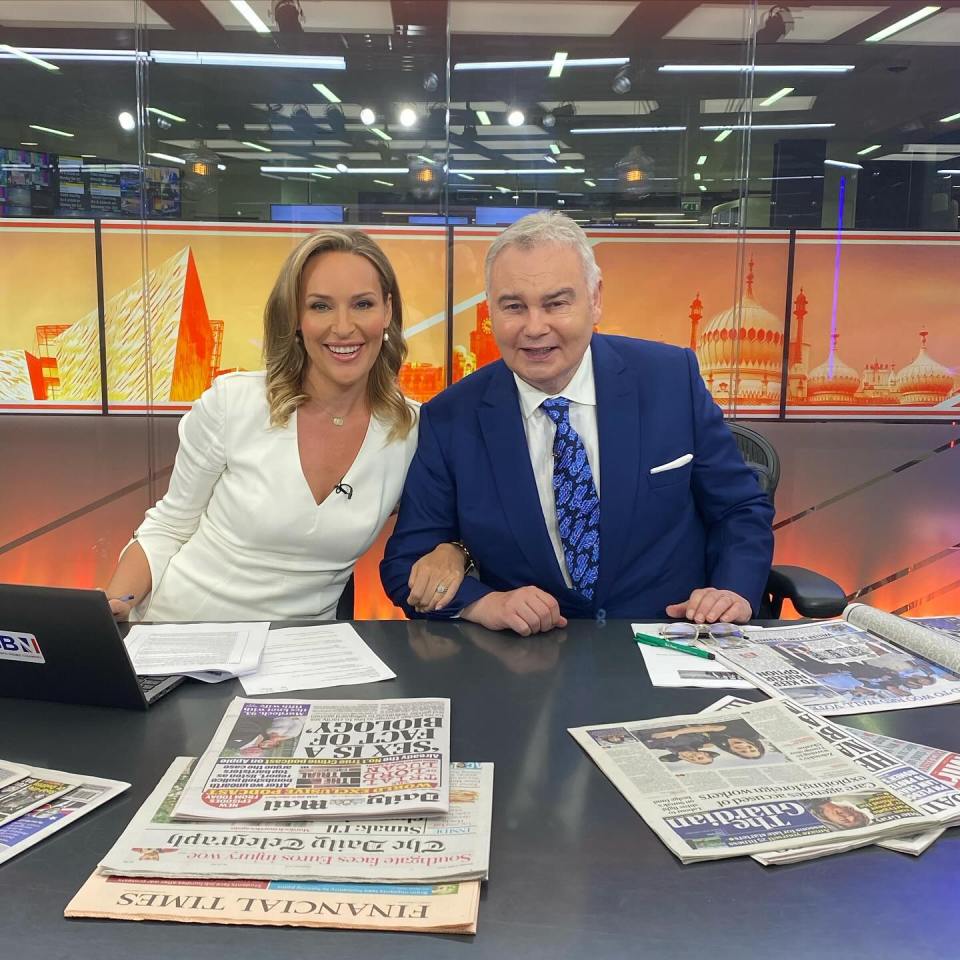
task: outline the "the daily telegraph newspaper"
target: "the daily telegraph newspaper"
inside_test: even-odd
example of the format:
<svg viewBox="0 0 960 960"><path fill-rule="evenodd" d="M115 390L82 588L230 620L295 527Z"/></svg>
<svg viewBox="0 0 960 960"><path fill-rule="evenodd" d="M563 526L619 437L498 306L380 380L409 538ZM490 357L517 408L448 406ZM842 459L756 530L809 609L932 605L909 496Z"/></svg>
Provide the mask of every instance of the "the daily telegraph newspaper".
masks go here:
<svg viewBox="0 0 960 960"><path fill-rule="evenodd" d="M93 874L67 906L64 916L216 924L313 927L413 932L475 934L480 894L480 881L434 885L411 885L337 884L293 881L211 880L111 877Z"/></svg>
<svg viewBox="0 0 960 960"><path fill-rule="evenodd" d="M960 701L960 640L949 633L859 604L851 604L844 613L844 619L770 628L745 628L746 637L702 638L700 642L744 677L770 695L788 698L816 714L839 715L884 711Z"/></svg>
<svg viewBox="0 0 960 960"><path fill-rule="evenodd" d="M877 751L859 757L853 736L831 742L832 725L790 702L777 699L725 711L717 716L699 714L571 729L572 734L670 850L684 862L766 853L817 845L840 834L845 840L869 842L941 826L937 816L923 813L912 798L916 771ZM892 768L904 770L902 780L886 772Z"/></svg>
<svg viewBox="0 0 960 960"><path fill-rule="evenodd" d="M69 780L81 784L72 790L0 827L0 863L5 862L86 814L129 788L129 784L123 782L65 773L61 771L30 767L29 772L33 776L55 781Z"/></svg>
<svg viewBox="0 0 960 960"><path fill-rule="evenodd" d="M252 700L237 698L230 705L210 744L199 760L174 809L173 820L276 820L373 817L446 814L449 807L449 760L450 704L449 699L346 700L342 701Z"/></svg>
<svg viewBox="0 0 960 960"><path fill-rule="evenodd" d="M948 752L836 724L824 718L804 713L808 725L845 754L892 786L923 813L935 818L939 825L911 835L892 837L876 841L877 845L902 853L919 855L936 841L947 827L960 822L960 757ZM841 852L864 845L870 841L847 841L839 834L823 845L756 855L755 859L766 865L791 863ZM726 697L707 707L700 715L724 713L749 703L734 697Z"/></svg>
<svg viewBox="0 0 960 960"><path fill-rule="evenodd" d="M488 872L493 781L493 763L450 763L450 809L447 815L425 818L305 821L264 823L207 821L189 823L171 820L171 812L186 783L194 760L178 757L99 866L97 872L108 875L325 881L329 882L434 883L486 878Z"/></svg>

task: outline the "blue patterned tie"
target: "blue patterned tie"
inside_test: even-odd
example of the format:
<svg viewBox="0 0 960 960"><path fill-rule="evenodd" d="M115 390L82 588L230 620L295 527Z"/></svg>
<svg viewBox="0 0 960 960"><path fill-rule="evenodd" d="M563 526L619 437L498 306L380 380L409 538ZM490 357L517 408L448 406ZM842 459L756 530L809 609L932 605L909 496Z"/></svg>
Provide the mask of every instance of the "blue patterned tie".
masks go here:
<svg viewBox="0 0 960 960"><path fill-rule="evenodd" d="M555 424L553 485L559 533L567 569L575 590L588 599L592 599L599 572L600 545L599 541L600 503L584 444L569 422L569 399L562 397L545 399L541 406Z"/></svg>

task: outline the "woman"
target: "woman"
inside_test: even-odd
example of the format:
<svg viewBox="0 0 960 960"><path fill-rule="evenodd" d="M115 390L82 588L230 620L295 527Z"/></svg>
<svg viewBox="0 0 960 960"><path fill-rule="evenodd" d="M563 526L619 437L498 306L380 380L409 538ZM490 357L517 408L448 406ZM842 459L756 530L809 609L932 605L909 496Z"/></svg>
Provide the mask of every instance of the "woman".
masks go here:
<svg viewBox="0 0 960 960"><path fill-rule="evenodd" d="M327 230L308 237L291 252L280 271L264 312L264 372L232 373L218 378L180 423L180 446L167 494L151 509L125 550L106 592L115 616L161 621L276 620L303 617L333 618L339 597L357 559L369 548L397 503L416 444L417 407L402 396L395 380L405 355L400 292L392 265L374 241L361 231ZM460 581L455 577L448 587L454 593Z"/></svg>

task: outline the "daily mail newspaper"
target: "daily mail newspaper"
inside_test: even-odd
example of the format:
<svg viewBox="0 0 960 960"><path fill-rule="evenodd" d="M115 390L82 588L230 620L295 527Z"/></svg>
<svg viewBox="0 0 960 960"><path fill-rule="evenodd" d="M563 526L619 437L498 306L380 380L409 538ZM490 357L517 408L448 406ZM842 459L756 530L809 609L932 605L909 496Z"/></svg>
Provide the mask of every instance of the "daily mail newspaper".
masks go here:
<svg viewBox="0 0 960 960"><path fill-rule="evenodd" d="M960 702L960 643L953 637L861 604L853 604L845 612L846 619L771 628L745 628L745 637L701 638L700 643L715 653L718 660L727 664L770 696L786 697L814 713L837 716Z"/></svg>
<svg viewBox="0 0 960 960"><path fill-rule="evenodd" d="M194 765L192 758L177 758L99 866L98 873L107 875L347 882L370 881L382 883L437 883L488 877L493 778L493 763L450 763L450 812L444 816L425 818L303 821L262 823L219 821L175 822L169 817Z"/></svg>
<svg viewBox="0 0 960 960"><path fill-rule="evenodd" d="M292 881L214 880L110 877L93 874L66 907L64 916L216 924L282 926L458 934L475 934L479 907L480 881L431 885L336 884Z"/></svg>
<svg viewBox="0 0 960 960"><path fill-rule="evenodd" d="M248 700L237 697L228 708L207 750L199 759L173 811L173 820L277 820L372 817L446 814L449 809L449 762L450 700L441 698L423 699L318 701L298 700Z"/></svg>
<svg viewBox="0 0 960 960"><path fill-rule="evenodd" d="M894 789L923 813L937 820L940 825L915 834L877 840L877 846L917 856L935 842L947 827L960 823L960 799L955 768L951 776L949 754L919 745L843 726L804 711L798 713L810 729ZM868 844L870 840L850 841L837 835L822 845L755 855L754 859L766 865L791 863L841 852ZM707 707L700 715L724 713L748 703L729 696Z"/></svg>
<svg viewBox="0 0 960 960"><path fill-rule="evenodd" d="M908 784L887 783L866 764L860 764L819 732L816 717L786 700L772 700L724 712L717 716L692 715L577 728L569 731L671 851L684 862L757 854L816 845L839 834L850 841L867 837L868 842L939 826L937 818L923 813L909 798Z"/></svg>

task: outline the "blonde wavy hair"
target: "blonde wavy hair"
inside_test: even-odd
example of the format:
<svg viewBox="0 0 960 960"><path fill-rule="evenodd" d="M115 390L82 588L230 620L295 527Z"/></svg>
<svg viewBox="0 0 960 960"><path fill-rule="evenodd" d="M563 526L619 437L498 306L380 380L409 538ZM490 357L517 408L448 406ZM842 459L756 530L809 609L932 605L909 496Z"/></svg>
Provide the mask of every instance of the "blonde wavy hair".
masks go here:
<svg viewBox="0 0 960 960"><path fill-rule="evenodd" d="M265 307L263 353L266 370L266 388L272 426L285 426L294 410L310 399L304 392L303 383L308 357L301 339L297 337L302 277L307 264L313 257L330 252L352 253L368 260L377 271L383 296L391 299L392 313L385 340L368 377L367 396L371 414L390 426L389 440L400 439L408 434L414 423L414 414L399 388L397 378L408 350L402 334L402 301L395 272L384 252L370 236L359 230L330 230L316 233L306 238L289 254L280 271Z"/></svg>

